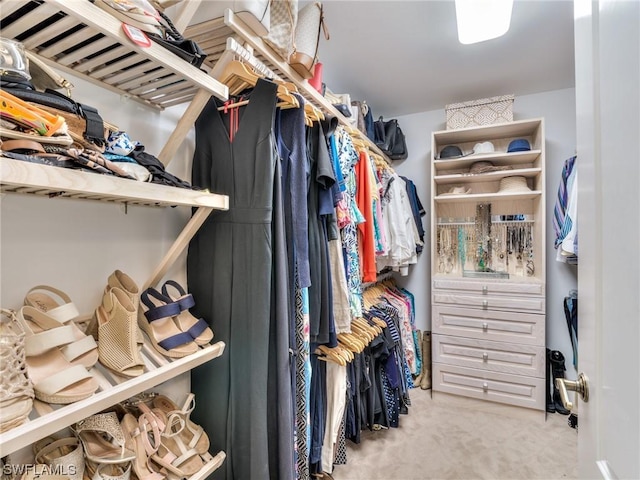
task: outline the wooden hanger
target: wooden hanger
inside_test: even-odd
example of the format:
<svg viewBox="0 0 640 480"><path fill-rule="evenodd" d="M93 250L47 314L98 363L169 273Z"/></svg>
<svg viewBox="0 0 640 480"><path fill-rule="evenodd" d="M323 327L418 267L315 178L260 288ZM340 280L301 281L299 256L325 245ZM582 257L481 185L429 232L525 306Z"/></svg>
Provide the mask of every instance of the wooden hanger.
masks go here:
<svg viewBox="0 0 640 480"><path fill-rule="evenodd" d="M248 88L255 87L259 79L263 78L254 71L249 68L246 64L238 60L232 60L225 68L219 79L220 82L228 86L230 95L236 95ZM282 108L299 108L300 106L297 98L282 84L277 84L277 97L281 102L277 105ZM232 103L218 108L218 110L223 110L248 104L248 99L243 101Z"/></svg>
<svg viewBox="0 0 640 480"><path fill-rule="evenodd" d="M319 345L314 352L319 356L318 358L325 361L332 361L342 366L346 366L347 360L334 348L330 348L325 345Z"/></svg>

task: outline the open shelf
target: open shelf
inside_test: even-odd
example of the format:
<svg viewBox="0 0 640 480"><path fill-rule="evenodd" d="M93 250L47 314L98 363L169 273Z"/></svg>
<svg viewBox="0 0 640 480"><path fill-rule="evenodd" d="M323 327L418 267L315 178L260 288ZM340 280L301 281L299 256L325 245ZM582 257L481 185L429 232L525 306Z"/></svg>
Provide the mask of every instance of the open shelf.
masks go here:
<svg viewBox="0 0 640 480"><path fill-rule="evenodd" d="M527 192L492 193L470 194L446 195L439 195L434 197L434 201L439 204L448 203L474 202L481 202L505 200L527 200L542 196L542 191L529 191Z"/></svg>
<svg viewBox="0 0 640 480"><path fill-rule="evenodd" d="M90 172L36 164L23 161L0 157L0 192L24 193L41 195L51 197L61 197L94 200L132 205L159 206L178 206L201 207L224 210L228 210L228 196L181 188L143 182Z"/></svg>
<svg viewBox="0 0 640 480"><path fill-rule="evenodd" d="M528 136L533 132L541 121L538 119L517 121L505 123L469 127L465 128L433 132L433 134L437 137L439 145L445 145L455 143L480 142L490 140L507 138Z"/></svg>
<svg viewBox="0 0 640 480"><path fill-rule="evenodd" d="M541 150L537 149L523 152L513 152L509 153L503 152L496 152L491 154L471 155L460 158L434 160L433 164L436 171L450 170L457 169L468 168L476 162L484 161L488 161L497 166L511 165L513 166L531 164L540 156Z"/></svg>
<svg viewBox="0 0 640 480"><path fill-rule="evenodd" d="M121 377L98 364L90 371L100 384L98 391L89 398L67 405L53 406L35 400L30 420L24 424L0 434L0 456L5 456L92 415L173 378L221 355L225 348L224 342L218 342L200 349L196 353L172 361L156 352L146 339L142 353L146 367L146 372L138 377L132 378Z"/></svg>
<svg viewBox="0 0 640 480"><path fill-rule="evenodd" d="M465 174L435 175L434 178L434 183L439 185L460 183L462 181L465 183L478 183L490 181L496 181L502 178L513 176L523 176L527 178L534 178L542 173L540 168L527 168L525 169L517 169L497 171L478 174Z"/></svg>
<svg viewBox="0 0 640 480"><path fill-rule="evenodd" d="M2 36L22 42L26 49L35 53L55 67L149 106L161 109L190 101L199 89L204 89L222 100L228 99L228 88L216 80L154 42L147 48L143 48L130 41L122 28L122 22L87 0L68 1L62 0L1 0L0 4Z"/></svg>

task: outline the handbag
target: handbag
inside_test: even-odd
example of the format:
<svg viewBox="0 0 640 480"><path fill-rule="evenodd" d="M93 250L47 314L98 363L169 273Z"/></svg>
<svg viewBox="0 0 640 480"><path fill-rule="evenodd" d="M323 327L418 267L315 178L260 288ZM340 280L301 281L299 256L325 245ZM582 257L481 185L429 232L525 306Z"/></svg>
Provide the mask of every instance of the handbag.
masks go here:
<svg viewBox="0 0 640 480"><path fill-rule="evenodd" d="M184 60L188 63L197 67L201 66L207 55L195 41L184 38L172 23L171 19L162 12L158 12L160 17L165 22L161 25L162 35L147 32L147 34L151 40L157 43Z"/></svg>
<svg viewBox="0 0 640 480"><path fill-rule="evenodd" d="M295 50L289 58L289 63L294 70L304 78L308 79L313 77L314 66L318 60L317 55L319 45L321 29L324 33L326 40L330 39L324 20L323 7L321 2L314 2L303 7L298 14L298 21L295 30Z"/></svg>
<svg viewBox="0 0 640 480"><path fill-rule="evenodd" d="M271 0L270 13L270 26L268 34L262 38L281 58L287 61L294 51L295 31L298 19L298 0Z"/></svg>
<svg viewBox="0 0 640 480"><path fill-rule="evenodd" d="M381 115L378 120L374 122L374 142L391 160L403 160L407 158L408 154L405 137L396 118L385 122Z"/></svg>

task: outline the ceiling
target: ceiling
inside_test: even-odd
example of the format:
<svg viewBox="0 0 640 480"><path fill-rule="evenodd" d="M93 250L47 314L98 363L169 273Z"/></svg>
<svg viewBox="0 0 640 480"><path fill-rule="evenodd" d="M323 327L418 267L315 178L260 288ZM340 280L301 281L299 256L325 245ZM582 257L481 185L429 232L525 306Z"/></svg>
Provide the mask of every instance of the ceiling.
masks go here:
<svg viewBox="0 0 640 480"><path fill-rule="evenodd" d="M323 65L323 80L333 93L349 93L352 100L366 100L375 116L391 117L418 112L443 109L445 104L506 94L521 95L574 87L573 1L515 0L510 30L504 37L472 45L458 43L454 0L391 1L351 0L324 0L325 18L330 35L329 42L322 37L318 56Z"/></svg>

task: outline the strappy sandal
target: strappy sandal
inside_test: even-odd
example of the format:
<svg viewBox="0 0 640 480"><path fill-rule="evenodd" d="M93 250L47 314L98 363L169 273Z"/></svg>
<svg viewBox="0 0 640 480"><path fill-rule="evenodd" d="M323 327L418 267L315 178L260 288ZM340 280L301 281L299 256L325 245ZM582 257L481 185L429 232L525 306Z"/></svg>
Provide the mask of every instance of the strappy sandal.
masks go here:
<svg viewBox="0 0 640 480"><path fill-rule="evenodd" d="M195 394L189 393L181 410L170 398L163 395L158 395L153 398L153 405L155 409L163 412L166 416L174 432L179 435L180 441L189 449L193 449L200 455L207 453L210 446L209 438L203 428L192 421L190 416L195 407Z"/></svg>
<svg viewBox="0 0 640 480"><path fill-rule="evenodd" d="M94 462L101 464L108 464L123 463L135 459L135 452L125 447L125 438L117 416L115 412L108 412L94 415L78 422L71 427L73 431L83 445L86 458Z"/></svg>
<svg viewBox="0 0 640 480"><path fill-rule="evenodd" d="M154 470L150 461L150 457L156 453L160 445L161 439L161 430L164 428L155 417L144 411L136 421L135 416L130 413L126 413L122 418L121 426L125 439L125 447L131 450L135 453L135 457L132 462L134 472L139 480L161 480L166 478L166 476Z"/></svg>
<svg viewBox="0 0 640 480"><path fill-rule="evenodd" d="M172 280L167 280L162 287L162 292L165 297L178 304L180 308L180 313L174 317L174 319L181 331L188 333L193 339L195 343L202 346L208 344L214 337L213 331L209 327L206 321L201 318L198 319L189 312L189 308L193 307L195 304L192 294L187 294L181 285ZM178 293L173 295L169 291L169 287L173 287Z"/></svg>
<svg viewBox="0 0 640 480"><path fill-rule="evenodd" d="M21 425L28 417L32 409L34 394L31 380L26 376L25 355L25 332L16 319L15 311L0 308L1 317L0 322L0 433Z"/></svg>
<svg viewBox="0 0 640 480"><path fill-rule="evenodd" d="M67 358L76 358L75 350L78 343L74 335L72 327L67 325L62 325L44 313L30 306L24 306L17 313L16 317L26 334L25 341L26 362L28 376L32 380L36 398L48 403L66 404L81 400L90 396L96 391L99 385L95 378L81 365L72 365Z"/></svg>
<svg viewBox="0 0 640 480"><path fill-rule="evenodd" d="M181 332L172 319L180 313L180 307L169 299L153 288L149 288L141 294L141 302L138 314L138 323L141 329L147 333L155 349L167 357L178 358L195 353L198 349L198 345L193 342L193 338L187 333Z"/></svg>
<svg viewBox="0 0 640 480"><path fill-rule="evenodd" d="M204 463L198 452L183 442L180 435L184 429L185 423L183 419L178 417L169 418L161 411L155 408L154 412L166 426L161 436L161 442L157 452L151 458L152 461L167 471L170 477L175 476L182 478L190 477L195 474L203 468Z"/></svg>
<svg viewBox="0 0 640 480"><path fill-rule="evenodd" d="M72 356L69 348L65 355L72 365L82 365L86 368L92 368L98 360L98 346L93 337L84 333L73 320L79 316L78 310L67 294L62 291L47 285L38 285L29 290L26 295L24 301L24 305L32 307L42 312L62 325L67 325L71 327L75 339Z"/></svg>

